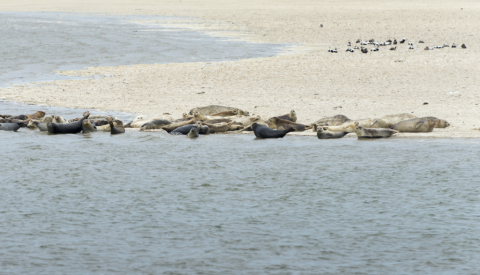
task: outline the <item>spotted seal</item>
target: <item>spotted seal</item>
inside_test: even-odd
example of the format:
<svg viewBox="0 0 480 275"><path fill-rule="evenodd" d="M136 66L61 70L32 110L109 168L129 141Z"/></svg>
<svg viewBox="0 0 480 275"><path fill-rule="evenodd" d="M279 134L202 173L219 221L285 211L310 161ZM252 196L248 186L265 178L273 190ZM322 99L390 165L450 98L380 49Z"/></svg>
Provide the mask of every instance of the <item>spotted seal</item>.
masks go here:
<svg viewBox="0 0 480 275"><path fill-rule="evenodd" d="M344 115L339 114L332 117L328 117L320 119L314 122L314 124L316 124L320 126L338 126L343 124L348 121L350 121L350 119Z"/></svg>
<svg viewBox="0 0 480 275"><path fill-rule="evenodd" d="M279 116L276 116L280 119L288 120L294 122L298 121L297 120L296 112L293 110L288 114L283 115Z"/></svg>
<svg viewBox="0 0 480 275"><path fill-rule="evenodd" d="M17 131L20 127L21 126L17 123L0 123L0 130L6 131L10 131L17 132Z"/></svg>
<svg viewBox="0 0 480 275"><path fill-rule="evenodd" d="M108 120L109 122L111 135L113 135L125 133L125 130L123 126L123 122L120 120L115 119L113 118L109 118ZM116 123L116 125L114 125L114 120Z"/></svg>
<svg viewBox="0 0 480 275"><path fill-rule="evenodd" d="M415 118L413 119L405 120L398 123L393 126L392 129L401 132L432 132L436 124L434 120L430 119L425 119Z"/></svg>
<svg viewBox="0 0 480 275"><path fill-rule="evenodd" d="M157 119L148 122L144 124L140 127L140 131L150 130L155 129L163 129L161 128L167 125L172 124L170 121L163 119Z"/></svg>
<svg viewBox="0 0 480 275"><path fill-rule="evenodd" d="M47 127L49 134L75 134L81 132L82 130L83 121L88 118L90 114L88 111L83 114L83 118L78 121L70 123L57 124L52 122L47 123Z"/></svg>
<svg viewBox="0 0 480 275"><path fill-rule="evenodd" d="M306 125L301 124L293 122L286 120L280 119L277 117L273 117L268 120L274 125L274 127L278 130L285 130L291 128L295 129L295 131L304 131L312 128L312 126Z"/></svg>
<svg viewBox="0 0 480 275"><path fill-rule="evenodd" d="M82 123L82 132L85 133L96 132L97 130L96 126L92 125L92 123L88 120L90 119L84 119Z"/></svg>
<svg viewBox="0 0 480 275"><path fill-rule="evenodd" d="M423 117L419 119L426 119L433 120L435 123L435 128L446 128L450 126L450 122L449 124L446 120L439 119L435 117Z"/></svg>
<svg viewBox="0 0 480 275"><path fill-rule="evenodd" d="M316 131L318 139L330 139L341 138L350 133L351 132L346 131L342 132L332 132L324 129L323 127L319 126L320 127L315 127L313 128L317 128Z"/></svg>
<svg viewBox="0 0 480 275"><path fill-rule="evenodd" d="M238 109L234 109L236 110L224 111L212 114L209 116L216 116L225 117L238 115Z"/></svg>
<svg viewBox="0 0 480 275"><path fill-rule="evenodd" d="M386 138L390 137L394 134L398 133L398 131L390 129L383 129L365 128L357 124L355 129L354 130L354 131L358 138Z"/></svg>
<svg viewBox="0 0 480 275"><path fill-rule="evenodd" d="M261 139L270 138L283 138L286 134L290 132L295 131L295 129L289 127L289 128L282 130L278 130L272 129L266 126L258 124L259 123L253 123L252 126L253 131L256 137Z"/></svg>
<svg viewBox="0 0 480 275"><path fill-rule="evenodd" d="M198 111L199 114L204 115L208 115L217 113L225 111L240 110L239 108L230 107L217 105L210 105L202 107L197 107L190 110L188 114L193 115L195 111ZM248 116L249 114L250 113L242 109L243 114Z"/></svg>

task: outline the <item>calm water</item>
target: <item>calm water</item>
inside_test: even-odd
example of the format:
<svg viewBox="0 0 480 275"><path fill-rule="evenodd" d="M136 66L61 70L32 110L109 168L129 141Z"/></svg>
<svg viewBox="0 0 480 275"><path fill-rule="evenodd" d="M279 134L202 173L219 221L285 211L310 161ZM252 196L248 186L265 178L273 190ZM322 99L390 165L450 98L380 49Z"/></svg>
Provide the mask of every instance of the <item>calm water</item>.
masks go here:
<svg viewBox="0 0 480 275"><path fill-rule="evenodd" d="M32 13L20 12L12 13L0 12L0 35L1 39L0 48L0 87L10 84L27 84L33 81L41 81L67 78L53 73L54 70L79 70L89 67L165 63L237 60L242 59L274 56L285 50L286 44L249 43L222 38L215 38L194 31L180 30L183 26L178 24L179 31L165 31L157 24L138 24L131 21L172 19L174 17L150 16L117 16L98 14L56 13Z"/></svg>
<svg viewBox="0 0 480 275"><path fill-rule="evenodd" d="M319 140L314 137L288 137L276 140L255 140L253 135L208 135L194 140L158 132L145 133L135 132L114 136L104 133L50 136L42 132L22 128L17 133L0 131L1 164L0 183L0 274L479 274L480 267L480 140L414 140L396 139L361 141L354 138L335 140ZM0 103L1 113L19 110L37 110L37 106L22 106ZM84 111L57 109L47 110L75 118Z"/></svg>

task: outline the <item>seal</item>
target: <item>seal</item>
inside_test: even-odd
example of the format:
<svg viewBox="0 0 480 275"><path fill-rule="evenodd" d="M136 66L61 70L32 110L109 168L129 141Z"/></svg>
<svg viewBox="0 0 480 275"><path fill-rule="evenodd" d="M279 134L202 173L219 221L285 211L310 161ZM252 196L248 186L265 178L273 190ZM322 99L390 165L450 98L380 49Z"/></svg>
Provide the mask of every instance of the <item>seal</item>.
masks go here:
<svg viewBox="0 0 480 275"><path fill-rule="evenodd" d="M320 126L338 126L343 124L348 121L350 121L350 119L344 115L339 114L332 117L328 117L320 119L314 122L314 124L316 124Z"/></svg>
<svg viewBox="0 0 480 275"><path fill-rule="evenodd" d="M110 128L111 135L113 135L125 133L125 130L123 126L123 122L114 118L110 118L108 119ZM115 125L114 126L114 121L117 124Z"/></svg>
<svg viewBox="0 0 480 275"><path fill-rule="evenodd" d="M41 131L48 131L47 124L48 123L42 123L38 121L34 120L31 120L29 123L30 126L30 123L40 130Z"/></svg>
<svg viewBox="0 0 480 275"><path fill-rule="evenodd" d="M35 119L37 120L43 118L45 116L45 112L41 111L37 111L36 113L28 115L26 115L27 117L27 119Z"/></svg>
<svg viewBox="0 0 480 275"><path fill-rule="evenodd" d="M322 127L314 127L317 128L317 135L318 139L330 139L341 138L350 133L351 132L346 131L342 132L331 132L327 130L326 130Z"/></svg>
<svg viewBox="0 0 480 275"><path fill-rule="evenodd" d="M324 129L333 132L353 132L356 126L355 123L347 123L337 126L323 126Z"/></svg>
<svg viewBox="0 0 480 275"><path fill-rule="evenodd" d="M432 132L435 126L435 121L430 119L425 119L415 118L413 119L405 120L398 123L393 126L392 129L401 132Z"/></svg>
<svg viewBox="0 0 480 275"><path fill-rule="evenodd" d="M67 121L62 117L58 115L55 115L52 122L59 124L62 123L67 123Z"/></svg>
<svg viewBox="0 0 480 275"><path fill-rule="evenodd" d="M47 115L41 119L40 122L44 123L53 122L53 116L51 115Z"/></svg>
<svg viewBox="0 0 480 275"><path fill-rule="evenodd" d="M297 120L296 112L293 110L288 114L283 115L279 116L276 116L280 119L288 120L294 122L298 121Z"/></svg>
<svg viewBox="0 0 480 275"><path fill-rule="evenodd" d="M192 118L193 119L191 119L187 121L183 121L175 123L170 124L163 127L161 128L164 130L168 132L169 133L180 127L181 127L192 124L196 122L196 120Z"/></svg>
<svg viewBox="0 0 480 275"><path fill-rule="evenodd" d="M199 134L207 134L209 133L209 129L208 126L202 126L201 122L197 122L197 124L191 124L179 127L174 130L170 132L170 134L179 135L187 135L192 127L198 127L199 129Z"/></svg>
<svg viewBox="0 0 480 275"><path fill-rule="evenodd" d="M194 114L194 111L198 111L199 114L204 115L209 115L225 111L241 110L238 108L231 107L216 105L208 105L208 106L192 108L189 112L189 114L192 115ZM242 110L243 114L248 116L249 114L249 112Z"/></svg>
<svg viewBox="0 0 480 275"><path fill-rule="evenodd" d="M234 109L236 110L227 111L223 111L218 113L212 114L209 116L216 116L225 117L238 115L238 109Z"/></svg>
<svg viewBox="0 0 480 275"><path fill-rule="evenodd" d="M293 128L289 128L282 130L275 130L263 125L261 125L257 123L253 123L252 126L253 131L256 137L261 139L272 138L283 138L286 134L290 132L295 131Z"/></svg>
<svg viewBox="0 0 480 275"><path fill-rule="evenodd" d="M199 132L201 128L202 127L194 126L196 127L192 127L187 135L189 139L190 138L192 139L194 138L198 138L199 136Z"/></svg>
<svg viewBox="0 0 480 275"><path fill-rule="evenodd" d="M277 117L273 117L268 120L274 125L274 127L278 130L285 130L291 128L295 129L295 131L304 131L312 128L312 126L309 126L293 122L286 120L280 119Z"/></svg>
<svg viewBox="0 0 480 275"><path fill-rule="evenodd" d="M355 127L354 131L358 138L386 138L390 137L394 134L398 133L398 131L390 129L381 129L365 128L356 124L356 129Z"/></svg>
<svg viewBox="0 0 480 275"><path fill-rule="evenodd" d="M155 129L163 129L161 128L167 125L172 124L170 121L163 119L157 119L148 122L144 124L140 127L140 131L150 130Z"/></svg>
<svg viewBox="0 0 480 275"><path fill-rule="evenodd" d="M81 132L82 130L83 121L88 118L90 114L89 112L85 112L83 118L78 121L70 123L57 124L52 122L47 123L47 126L49 134L75 134Z"/></svg>
<svg viewBox="0 0 480 275"><path fill-rule="evenodd" d="M17 132L17 131L20 127L21 126L17 123L1 123L0 126L0 130L6 131L10 131Z"/></svg>
<svg viewBox="0 0 480 275"><path fill-rule="evenodd" d="M96 126L92 125L90 121L88 120L90 119L85 119L84 121L83 119L82 127L82 131L83 133L96 132L97 130Z"/></svg>
<svg viewBox="0 0 480 275"><path fill-rule="evenodd" d="M151 119L148 119L148 117L143 115L137 115L134 120L130 123L129 127L134 128L140 128L146 123L152 121Z"/></svg>
<svg viewBox="0 0 480 275"><path fill-rule="evenodd" d="M222 133L227 131L234 122L233 121L229 123L214 124L204 123L202 124L208 126L209 130L209 133L213 134L214 133Z"/></svg>
<svg viewBox="0 0 480 275"><path fill-rule="evenodd" d="M429 120L433 120L435 123L435 128L446 128L450 126L450 122L449 124L446 120L439 119L435 117L423 117L420 119Z"/></svg>
<svg viewBox="0 0 480 275"><path fill-rule="evenodd" d="M417 117L411 114L407 113L399 113L401 114L387 115L386 115L377 120L377 123L381 124L382 123L388 124L391 125L389 128L394 125L402 121L410 119L417 118ZM374 127L377 128L385 128L383 127ZM367 127L365 128L369 128L371 127Z"/></svg>

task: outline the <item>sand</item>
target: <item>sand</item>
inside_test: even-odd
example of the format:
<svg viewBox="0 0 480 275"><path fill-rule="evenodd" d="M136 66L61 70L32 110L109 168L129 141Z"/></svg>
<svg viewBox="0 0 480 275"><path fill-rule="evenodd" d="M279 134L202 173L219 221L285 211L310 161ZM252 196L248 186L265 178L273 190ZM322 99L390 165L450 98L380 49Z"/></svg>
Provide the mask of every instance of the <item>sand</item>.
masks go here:
<svg viewBox="0 0 480 275"><path fill-rule="evenodd" d="M42 86L0 88L0 98L21 102L86 109L111 110L143 114L153 117L167 112L176 117L196 106L215 104L239 107L266 118L296 110L299 122L310 123L323 117L343 114L353 119L380 117L384 115L407 112L419 116L433 116L448 120L452 126L446 129L438 129L430 136L451 137L480 137L479 127L480 93L479 39L480 3L473 1L355 1L350 0L326 1L267 0L247 1L109 1L65 1L55 0L39 1L26 0L13 3L0 3L0 11L15 11L101 12L111 14L146 14L183 16L187 19L161 22L167 27L181 21L186 28L199 30L213 36L228 36L254 42L297 43L290 53L275 57L213 63L193 63L90 68L83 71L63 71L67 75L112 75L102 79L54 81ZM398 46L395 52L384 47L378 52L365 54L345 52L348 40L353 43L359 38L365 40L373 38L377 41L406 38L415 44L415 50L409 50L406 44ZM467 44L467 49L447 48L424 52L423 47L445 44ZM337 54L328 53L328 47L339 49ZM426 44L417 44L422 39Z"/></svg>

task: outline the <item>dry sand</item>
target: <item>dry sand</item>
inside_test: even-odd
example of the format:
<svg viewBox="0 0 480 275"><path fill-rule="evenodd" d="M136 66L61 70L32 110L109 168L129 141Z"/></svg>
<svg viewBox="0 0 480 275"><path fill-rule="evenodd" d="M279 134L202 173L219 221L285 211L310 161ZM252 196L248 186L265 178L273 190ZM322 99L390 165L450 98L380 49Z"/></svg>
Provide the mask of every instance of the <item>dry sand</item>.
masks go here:
<svg viewBox="0 0 480 275"><path fill-rule="evenodd" d="M349 0L327 1L278 0L234 1L151 1L68 1L54 0L40 1L25 0L12 3L0 3L0 11L15 11L101 12L111 14L146 14L186 16L188 20L182 20L183 26L202 31L214 36L232 36L253 42L299 43L292 53L276 57L214 63L193 63L91 68L84 71L61 72L70 75L113 75L102 79L58 81L35 87L14 87L0 90L0 97L15 101L58 106L139 113L156 116L167 112L179 117L193 107L214 104L239 107L261 117L268 117L296 110L300 122L309 123L326 116L343 114L353 119L379 117L388 114L408 112L418 116L434 116L448 120L453 126L437 130L430 136L451 137L480 137L480 131L471 129L480 128L480 62L479 49L480 3L476 1L356 1ZM404 37L415 44L415 50L409 50L406 44L399 46L395 52L384 47L378 52L365 54L344 52L348 41L354 42L358 39L384 41L390 38L400 39ZM423 47L445 44L467 44L467 49L449 48L424 51ZM338 54L327 53L329 47L340 49ZM161 22L167 27L180 21ZM426 44L417 44L422 39Z"/></svg>

